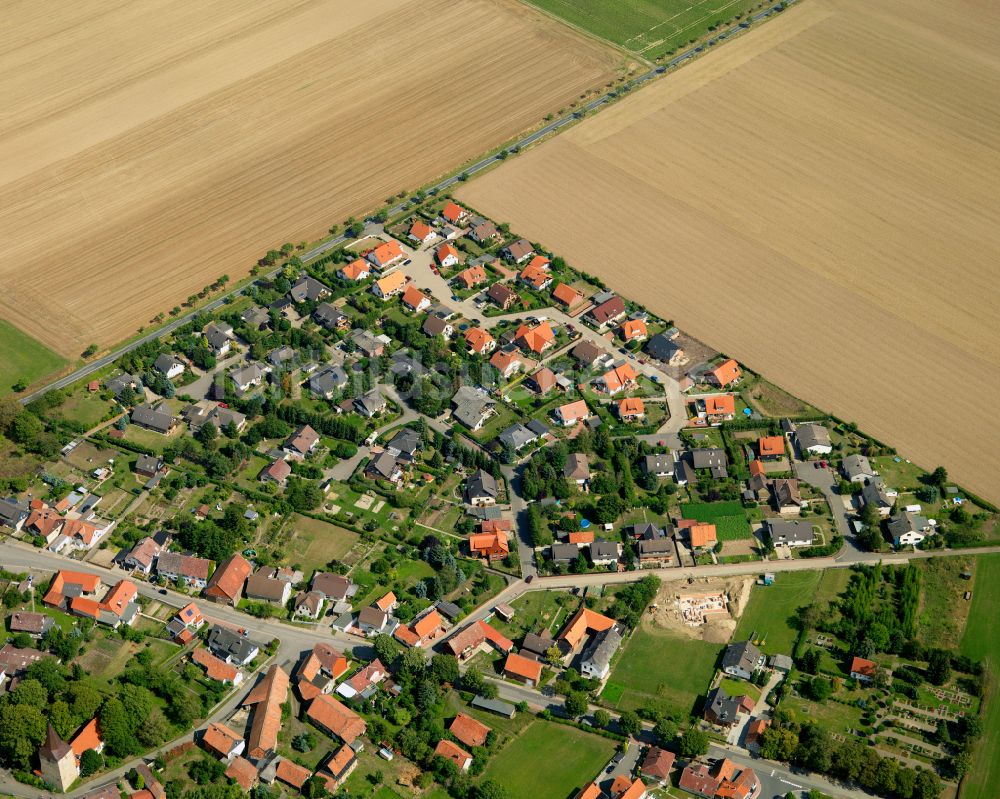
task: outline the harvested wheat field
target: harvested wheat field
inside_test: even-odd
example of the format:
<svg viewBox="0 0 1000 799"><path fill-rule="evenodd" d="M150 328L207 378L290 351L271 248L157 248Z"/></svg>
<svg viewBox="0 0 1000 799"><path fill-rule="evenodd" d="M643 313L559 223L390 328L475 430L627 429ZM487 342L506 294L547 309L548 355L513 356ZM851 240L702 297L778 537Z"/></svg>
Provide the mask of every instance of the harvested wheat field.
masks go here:
<svg viewBox="0 0 1000 799"><path fill-rule="evenodd" d="M1000 392L1000 75L1000 5L968 0L806 0L799 6L460 190L461 198L557 252L815 405L851 420L928 468L944 464L955 480L994 500L1000 500L1000 429L993 410Z"/></svg>
<svg viewBox="0 0 1000 799"><path fill-rule="evenodd" d="M361 4L326 0L162 0L54 2L20 1L7 5L0 40L0 161L0 313L62 354L76 356L88 343L112 344L224 274L241 277L264 251L285 242L317 238L349 215L376 208L391 194L414 188L526 129L617 73L621 56L512 0L372 0Z"/></svg>

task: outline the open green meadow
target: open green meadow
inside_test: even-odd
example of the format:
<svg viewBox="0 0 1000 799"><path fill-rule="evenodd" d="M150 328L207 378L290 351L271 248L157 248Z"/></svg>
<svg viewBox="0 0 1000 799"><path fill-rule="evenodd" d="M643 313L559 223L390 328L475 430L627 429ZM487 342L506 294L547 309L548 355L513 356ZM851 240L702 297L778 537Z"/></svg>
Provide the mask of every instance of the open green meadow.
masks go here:
<svg viewBox="0 0 1000 799"><path fill-rule="evenodd" d="M595 778L614 753L616 741L560 724L538 720L534 722L496 756L492 760L483 774L484 779L492 778L503 785L511 797L551 797L558 799L572 795L589 781Z"/></svg>
<svg viewBox="0 0 1000 799"><path fill-rule="evenodd" d="M741 504L735 501L727 502L701 503L686 503L681 506L683 518L696 520L707 523L715 524L718 537L720 541L744 540L752 538L752 532Z"/></svg>
<svg viewBox="0 0 1000 799"><path fill-rule="evenodd" d="M684 716L691 713L698 698L706 693L721 650L720 645L678 636L665 631L642 625L632 634L614 668L602 696L604 703L619 710L633 710L644 707Z"/></svg>
<svg viewBox="0 0 1000 799"><path fill-rule="evenodd" d="M665 54L708 33L710 27L716 27L759 4L748 0L530 0L531 4L575 26L649 59Z"/></svg>
<svg viewBox="0 0 1000 799"><path fill-rule="evenodd" d="M793 648L798 635L795 619L798 609L814 601L822 572L818 571L776 573L774 585L768 586L754 585L749 602L741 617L733 638L736 642L753 637L757 642L763 640L761 647L766 654L793 654Z"/></svg>
<svg viewBox="0 0 1000 799"><path fill-rule="evenodd" d="M971 610L960 648L961 654L984 661L990 673L989 687L985 701L984 733L974 755L972 769L962 781L961 799L991 799L996 796L996 787L1000 782L1000 761L995 752L996 742L1000 736L1000 555L988 555L978 558Z"/></svg>
<svg viewBox="0 0 1000 799"><path fill-rule="evenodd" d="M0 394L5 394L12 390L13 386L21 381L29 385L62 367L66 361L37 341L4 320L0 320Z"/></svg>

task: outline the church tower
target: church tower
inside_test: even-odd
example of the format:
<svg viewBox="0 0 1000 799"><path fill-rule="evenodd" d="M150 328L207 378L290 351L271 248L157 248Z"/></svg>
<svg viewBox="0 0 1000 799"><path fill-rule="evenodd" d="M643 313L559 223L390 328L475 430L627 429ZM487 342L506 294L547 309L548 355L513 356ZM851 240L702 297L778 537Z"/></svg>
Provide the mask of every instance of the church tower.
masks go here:
<svg viewBox="0 0 1000 799"><path fill-rule="evenodd" d="M79 777L79 771L75 755L69 744L63 741L56 732L51 724L49 724L45 741L40 748L38 753L42 778L50 784L64 791Z"/></svg>

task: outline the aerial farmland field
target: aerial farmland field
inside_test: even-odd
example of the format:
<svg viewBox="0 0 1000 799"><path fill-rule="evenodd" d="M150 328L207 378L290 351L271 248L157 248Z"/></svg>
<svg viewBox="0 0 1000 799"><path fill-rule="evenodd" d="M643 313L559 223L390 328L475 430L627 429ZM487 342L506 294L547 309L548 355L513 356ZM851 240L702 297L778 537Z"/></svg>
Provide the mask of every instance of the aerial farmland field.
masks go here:
<svg viewBox="0 0 1000 799"><path fill-rule="evenodd" d="M654 59L686 43L695 41L708 32L710 27L715 27L760 5L759 0L527 0L532 4L578 27L648 59Z"/></svg>
<svg viewBox="0 0 1000 799"><path fill-rule="evenodd" d="M225 274L239 279L268 248L320 237L350 215L376 208L392 195L421 185L540 122L615 76L625 59L614 50L515 0L385 0L348 4L325 0L264 0L254 3L147 0L110 6L96 0L70 4L50 1L10 6L0 41L0 236L5 244L0 264L0 314L61 355L75 357L89 344L114 344Z"/></svg>
<svg viewBox="0 0 1000 799"><path fill-rule="evenodd" d="M808 0L460 189L459 198L538 241L628 296L644 298L652 310L818 408L852 420L928 470L943 464L954 480L994 500L1000 499L1000 426L963 409L963 396L994 397L1000 393L997 266L1000 256L1000 68L1000 9L994 4L880 0Z"/></svg>

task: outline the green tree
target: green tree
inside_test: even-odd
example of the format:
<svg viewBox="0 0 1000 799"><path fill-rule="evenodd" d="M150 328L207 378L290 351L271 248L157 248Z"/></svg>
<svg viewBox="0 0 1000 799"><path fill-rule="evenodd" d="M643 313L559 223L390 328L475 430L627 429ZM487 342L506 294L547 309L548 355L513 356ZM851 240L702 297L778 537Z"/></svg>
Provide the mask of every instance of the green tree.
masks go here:
<svg viewBox="0 0 1000 799"><path fill-rule="evenodd" d="M707 753L708 749L709 741L707 734L703 731L695 727L689 727L682 735L679 744L678 750L682 757L689 758L699 757Z"/></svg>
<svg viewBox="0 0 1000 799"><path fill-rule="evenodd" d="M80 760L80 770L81 776L86 777L97 772L103 767L104 763L102 755L93 749L87 749L82 754Z"/></svg>
<svg viewBox="0 0 1000 799"><path fill-rule="evenodd" d="M950 653L942 649L934 649L929 653L928 660L927 677L929 682L935 685L941 685L948 681L951 675Z"/></svg>
<svg viewBox="0 0 1000 799"><path fill-rule="evenodd" d="M24 704L33 705L37 707L43 707L47 705L48 701L48 693L42 683L35 679L23 679L9 696L9 702L19 705Z"/></svg>
<svg viewBox="0 0 1000 799"><path fill-rule="evenodd" d="M475 790L475 795L476 799L508 799L508 795L504 787L494 780L490 779L485 779Z"/></svg>
<svg viewBox="0 0 1000 799"><path fill-rule="evenodd" d="M664 745L670 744L676 738L678 729L677 724L669 717L664 716L658 719L654 728L654 733L659 742Z"/></svg>
<svg viewBox="0 0 1000 799"><path fill-rule="evenodd" d="M595 725L599 728L603 729L607 728L610 722L611 718L609 713L602 709L596 709L593 715Z"/></svg>
<svg viewBox="0 0 1000 799"><path fill-rule="evenodd" d="M584 714L588 708L588 704L587 693L580 691L571 691L565 700L565 710L572 718L576 718Z"/></svg>
<svg viewBox="0 0 1000 799"><path fill-rule="evenodd" d="M622 732L628 736L634 736L638 735L642 728L642 723L637 713L633 711L627 711L622 713L619 719L619 726Z"/></svg>
<svg viewBox="0 0 1000 799"><path fill-rule="evenodd" d="M0 757L6 762L24 768L44 740L46 731L46 720L41 711L40 706L8 703L0 707Z"/></svg>
<svg viewBox="0 0 1000 799"><path fill-rule="evenodd" d="M457 659L453 656L442 654L436 654L432 656L431 665L431 671L440 684L449 683L453 685L458 683L459 679L459 669Z"/></svg>

